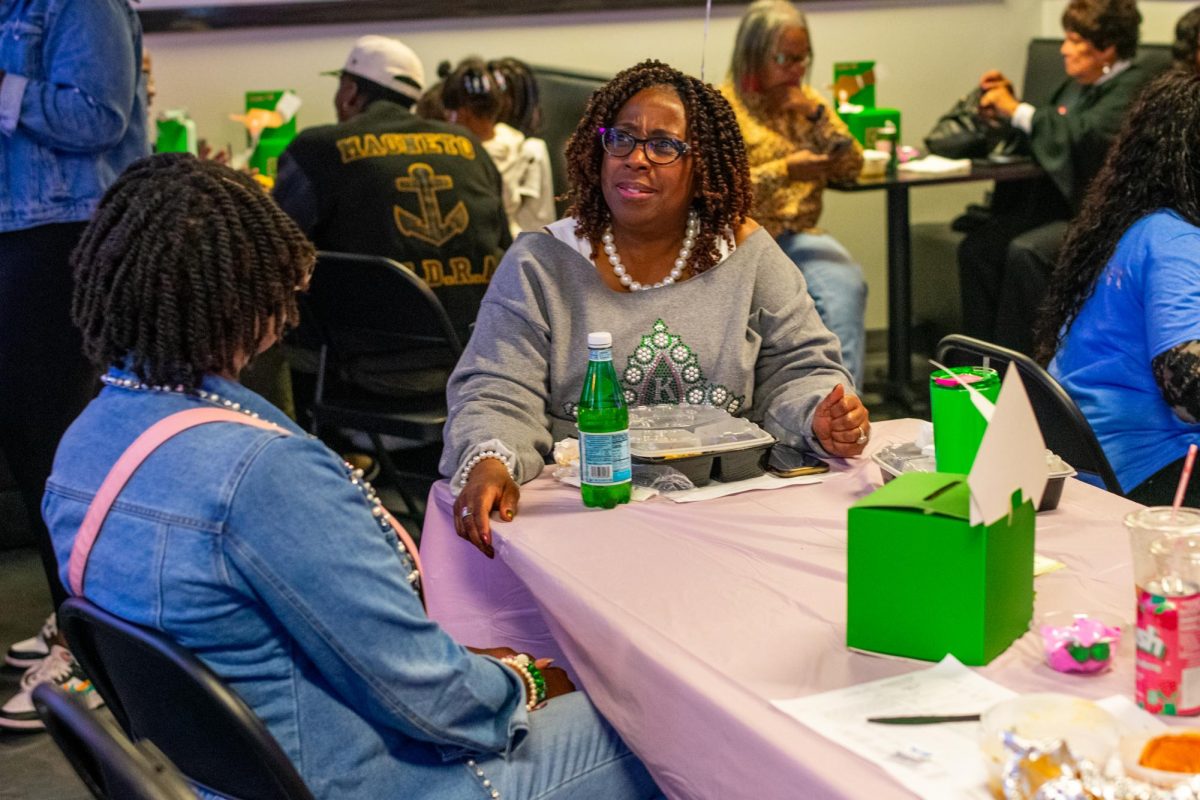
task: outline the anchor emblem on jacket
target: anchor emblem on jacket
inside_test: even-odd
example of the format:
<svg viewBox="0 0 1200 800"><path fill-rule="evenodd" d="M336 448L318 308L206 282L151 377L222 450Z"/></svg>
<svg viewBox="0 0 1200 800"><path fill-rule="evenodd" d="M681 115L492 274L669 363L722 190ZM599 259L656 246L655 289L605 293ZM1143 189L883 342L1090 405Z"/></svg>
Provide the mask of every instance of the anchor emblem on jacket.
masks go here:
<svg viewBox="0 0 1200 800"><path fill-rule="evenodd" d="M439 247L455 236L464 232L468 227L469 213L461 200L443 217L437 198L437 191L452 189L454 184L450 176L436 174L427 163L413 163L407 168L408 176L397 178L395 182L399 192L416 192L421 212L418 216L398 206L393 206L396 225L405 235L417 238Z"/></svg>

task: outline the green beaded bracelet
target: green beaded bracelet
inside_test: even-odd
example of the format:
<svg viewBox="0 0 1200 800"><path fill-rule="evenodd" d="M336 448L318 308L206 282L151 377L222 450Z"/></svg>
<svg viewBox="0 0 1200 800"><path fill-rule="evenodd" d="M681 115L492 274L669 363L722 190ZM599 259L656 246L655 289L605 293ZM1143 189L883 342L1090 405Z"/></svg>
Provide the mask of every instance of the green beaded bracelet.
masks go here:
<svg viewBox="0 0 1200 800"><path fill-rule="evenodd" d="M546 699L546 684L544 676L540 669L532 662L524 665L529 674L536 689L536 704L541 705Z"/></svg>

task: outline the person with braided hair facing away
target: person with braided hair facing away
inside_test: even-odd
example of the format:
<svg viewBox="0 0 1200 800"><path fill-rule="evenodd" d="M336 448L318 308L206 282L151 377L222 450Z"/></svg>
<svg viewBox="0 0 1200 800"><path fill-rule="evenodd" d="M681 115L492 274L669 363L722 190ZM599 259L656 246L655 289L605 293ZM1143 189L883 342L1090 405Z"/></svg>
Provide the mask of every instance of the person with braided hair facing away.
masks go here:
<svg viewBox="0 0 1200 800"><path fill-rule="evenodd" d="M1070 225L1036 330L1037 356L1073 398L1092 427L1123 489L1132 500L1149 505L1171 504L1189 445L1200 444L1200 153L1195 136L1200 127L1200 72L1174 71L1154 79L1133 106L1104 163L1087 192L1079 215ZM1185 505L1200 506L1200 480L1190 482Z"/></svg>
<svg viewBox="0 0 1200 800"><path fill-rule="evenodd" d="M571 214L542 232L523 234L505 256L484 299L476 332L450 379L441 471L452 479L456 531L491 557L490 512L510 521L517 511L519 487L538 476L555 440L575 433L575 411L586 368L586 338L589 331L612 331L616 366L629 404L712 404L755 420L787 447L840 458L861 454L870 434L868 416L839 357L837 340L820 321L801 274L768 233L747 217L752 202L749 169L737 122L727 101L713 88L658 61L646 61L623 71L593 94L568 147Z"/></svg>
<svg viewBox="0 0 1200 800"><path fill-rule="evenodd" d="M108 192L73 257L78 280L73 309L90 359L107 370L102 391L68 430L59 449L42 506L69 586L99 606L128 621L158 630L196 654L226 680L266 725L317 798L426 798L430 800L636 800L661 796L642 765L559 668L503 647L474 651L458 644L426 616L419 593L422 578L410 539L399 534L362 474L237 380L242 367L297 322L297 292L305 290L315 261L314 247L253 180L224 166L182 154L162 154L135 163ZM152 427L183 412L225 410L221 419L179 431L146 456L113 505L89 552L76 552L76 536L101 484L130 444Z"/></svg>
<svg viewBox="0 0 1200 800"><path fill-rule="evenodd" d="M540 104L540 92L537 80L528 64L513 57L505 57L487 62L487 68L496 78L501 90L503 98L498 122L514 128L526 136L532 137L538 135L542 120L542 114Z"/></svg>
<svg viewBox="0 0 1200 800"><path fill-rule="evenodd" d="M554 195L549 152L544 141L499 121L500 112L511 103L506 99L501 81L506 80L503 73L490 69L480 58L467 58L451 70L449 62L442 62L437 73L443 78L441 100L447 120L464 126L478 137L503 177L504 203L513 236L523 231L534 231L555 221Z"/></svg>
<svg viewBox="0 0 1200 800"><path fill-rule="evenodd" d="M860 388L864 379L867 284L861 267L839 241L818 227L824 188L831 181L854 181L862 167L862 149L828 102L806 83L813 50L806 18L792 3L781 0L760 0L750 5L739 24L728 78L721 90L735 112L746 146L754 192L753 216L771 234L803 274L822 320L839 339L842 361Z"/></svg>

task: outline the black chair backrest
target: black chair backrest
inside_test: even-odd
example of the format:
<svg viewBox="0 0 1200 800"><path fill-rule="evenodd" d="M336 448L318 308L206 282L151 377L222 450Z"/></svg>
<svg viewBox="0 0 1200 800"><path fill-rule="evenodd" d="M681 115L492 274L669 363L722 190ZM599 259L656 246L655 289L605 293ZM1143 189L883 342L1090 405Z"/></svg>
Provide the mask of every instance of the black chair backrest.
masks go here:
<svg viewBox="0 0 1200 800"><path fill-rule="evenodd" d="M335 350L380 352L411 349L443 349L452 364L462 352L461 339L440 301L423 280L394 260L382 256L320 251L307 295L303 296L306 310L321 329L322 338Z"/></svg>
<svg viewBox="0 0 1200 800"><path fill-rule="evenodd" d="M1124 495L1120 485L1089 423L1073 400L1053 377L1030 357L1022 353L963 335L953 334L945 337L938 343L936 359L949 367L981 364L995 369L1002 377L1009 363L1014 363L1019 371L1041 430L1046 446L1078 471L1094 474L1109 492Z"/></svg>
<svg viewBox="0 0 1200 800"><path fill-rule="evenodd" d="M131 741L150 740L192 781L225 796L245 800L311 800L312 796L285 753L251 709L199 659L161 633L124 621L81 598L70 598L59 608L58 621L74 654Z"/></svg>
<svg viewBox="0 0 1200 800"><path fill-rule="evenodd" d="M1063 38L1034 38L1029 43L1022 87L1021 99L1037 107L1048 103L1054 91L1067 79L1060 52ZM1162 44L1139 44L1135 62L1145 67L1151 77L1166 69L1171 64L1170 45Z"/></svg>
<svg viewBox="0 0 1200 800"><path fill-rule="evenodd" d="M566 144L580 122L592 93L610 80L612 76L570 71L550 67L534 66L531 68L538 83L542 122L537 135L546 142L551 157L553 182L556 197L562 196L567 190L567 172L565 154ZM559 199L555 204L559 218L565 213L567 202Z"/></svg>
<svg viewBox="0 0 1200 800"><path fill-rule="evenodd" d="M111 723L75 700L52 683L42 683L33 690L34 705L48 732L94 797L109 800L195 800L195 794L173 765L148 742L136 747Z"/></svg>

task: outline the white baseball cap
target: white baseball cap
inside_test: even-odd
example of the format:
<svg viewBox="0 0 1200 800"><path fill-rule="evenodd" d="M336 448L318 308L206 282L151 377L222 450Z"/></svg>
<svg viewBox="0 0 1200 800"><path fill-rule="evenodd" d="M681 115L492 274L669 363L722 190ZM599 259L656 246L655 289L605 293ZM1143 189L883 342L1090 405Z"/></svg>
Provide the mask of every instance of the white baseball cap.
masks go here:
<svg viewBox="0 0 1200 800"><path fill-rule="evenodd" d="M367 35L358 39L349 54L342 70L324 74L339 74L346 73L364 78L415 100L421 97L425 81L424 69L418 56L408 47L396 39L377 35Z"/></svg>

